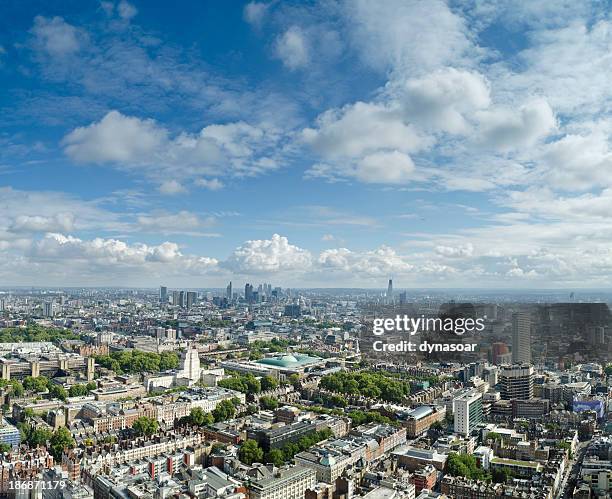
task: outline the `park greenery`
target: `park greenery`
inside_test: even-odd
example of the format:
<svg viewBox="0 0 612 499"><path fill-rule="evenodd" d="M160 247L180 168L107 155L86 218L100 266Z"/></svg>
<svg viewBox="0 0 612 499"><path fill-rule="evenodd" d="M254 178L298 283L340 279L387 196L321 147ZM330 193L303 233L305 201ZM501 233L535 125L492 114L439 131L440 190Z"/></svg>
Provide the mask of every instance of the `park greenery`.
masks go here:
<svg viewBox="0 0 612 499"><path fill-rule="evenodd" d="M409 383L375 372L338 372L324 376L321 380L320 387L327 390L348 395L355 395L384 400L388 402L402 402L410 393Z"/></svg>
<svg viewBox="0 0 612 499"><path fill-rule="evenodd" d="M49 328L35 325L31 325L26 327L18 327L4 328L0 329L0 343L27 342L52 342L56 343L65 340L76 340L81 339L81 336L69 330L65 329Z"/></svg>
<svg viewBox="0 0 612 499"><path fill-rule="evenodd" d="M97 363L103 367L112 370L116 373L130 373L157 372L175 369L179 366L179 356L174 352L163 352L160 354L152 352L145 352L137 350L126 350L119 352L114 352L109 355L99 355L95 357Z"/></svg>
<svg viewBox="0 0 612 499"><path fill-rule="evenodd" d="M219 381L217 386L224 388L234 390L243 393L258 393L262 390L260 381L254 376L251 374L243 374L235 373L230 377Z"/></svg>

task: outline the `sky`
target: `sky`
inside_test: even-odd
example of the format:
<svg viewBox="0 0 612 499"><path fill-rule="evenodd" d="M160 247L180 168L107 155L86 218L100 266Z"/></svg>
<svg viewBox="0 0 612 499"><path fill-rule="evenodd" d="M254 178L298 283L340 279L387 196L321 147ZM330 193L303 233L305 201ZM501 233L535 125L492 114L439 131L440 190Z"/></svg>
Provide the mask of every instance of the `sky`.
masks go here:
<svg viewBox="0 0 612 499"><path fill-rule="evenodd" d="M245 281L295 287L384 287L392 277L396 288L609 288L612 275L612 7L608 1L439 0L185 1L5 1L0 24L0 286L127 286L216 287Z"/></svg>

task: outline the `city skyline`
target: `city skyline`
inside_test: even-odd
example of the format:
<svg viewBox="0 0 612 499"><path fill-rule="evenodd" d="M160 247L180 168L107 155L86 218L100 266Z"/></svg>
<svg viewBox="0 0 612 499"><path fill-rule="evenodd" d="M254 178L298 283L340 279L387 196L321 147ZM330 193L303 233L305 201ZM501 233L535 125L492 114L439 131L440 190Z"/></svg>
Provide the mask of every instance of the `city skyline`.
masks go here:
<svg viewBox="0 0 612 499"><path fill-rule="evenodd" d="M191 2L178 9L164 3L121 0L58 5L22 1L6 4L0 32L1 137L0 168L0 284L4 286L68 286L183 287L225 287L228 282L279 282L285 287L381 288L392 277L398 289L469 288L565 289L608 288L612 276L611 167L610 10L605 2L426 2L397 1L375 2Z"/></svg>

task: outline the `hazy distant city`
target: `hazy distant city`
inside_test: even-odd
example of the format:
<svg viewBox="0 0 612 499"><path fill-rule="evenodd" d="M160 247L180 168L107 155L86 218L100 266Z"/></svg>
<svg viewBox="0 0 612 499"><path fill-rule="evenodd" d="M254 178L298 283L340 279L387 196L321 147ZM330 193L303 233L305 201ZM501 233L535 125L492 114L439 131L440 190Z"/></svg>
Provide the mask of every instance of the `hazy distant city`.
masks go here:
<svg viewBox="0 0 612 499"><path fill-rule="evenodd" d="M383 289L288 289L268 283L229 283L225 289L207 290L179 289L161 286L157 289L70 288L4 289L0 294L0 355L3 418L0 434L2 452L0 494L7 497L149 498L284 498L403 497L546 498L606 496L612 425L608 420L610 397L607 375L612 375L609 308L606 302L585 302L582 298L606 297L605 293L457 291L422 291L395 289L391 278ZM372 319L403 315L425 318L479 319L480 331L467 334L418 331L410 341L477 345L475 350L457 353L379 352L372 348L373 339L394 343L395 333L372 336Z"/></svg>

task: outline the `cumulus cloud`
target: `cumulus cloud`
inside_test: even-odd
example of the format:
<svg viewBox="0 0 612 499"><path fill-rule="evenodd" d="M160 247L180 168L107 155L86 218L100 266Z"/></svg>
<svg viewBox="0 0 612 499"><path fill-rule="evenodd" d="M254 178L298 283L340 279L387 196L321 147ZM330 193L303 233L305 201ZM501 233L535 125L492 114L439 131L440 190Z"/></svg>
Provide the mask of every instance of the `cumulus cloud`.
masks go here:
<svg viewBox="0 0 612 499"><path fill-rule="evenodd" d="M99 121L83 127L76 128L65 136L62 142L66 154L75 162L86 163L109 164L132 171L140 171L151 178L163 182L160 189L163 193L172 194L180 192L181 180L208 175L252 176L279 168L277 147L282 137L277 131L264 125L256 126L241 122L206 126L197 134L182 133L174 137L163 127L153 120L127 116L117 111L110 111ZM215 188L221 186L213 180L206 186L206 181L200 180L203 186ZM168 175L182 177L167 180Z"/></svg>
<svg viewBox="0 0 612 499"><path fill-rule="evenodd" d="M168 262L181 256L178 246L174 243L166 242L158 246L148 246L144 244L129 245L121 240L97 238L90 240L83 240L79 238L56 233L49 233L34 246L32 251L34 256L41 259L54 258L78 259L90 261L95 264L113 265L117 264L124 265L134 265L141 264L147 261L158 261Z"/></svg>
<svg viewBox="0 0 612 499"><path fill-rule="evenodd" d="M603 130L595 130L584 134L569 134L556 141L546 145L542 154L542 158L547 167L546 180L555 187L566 190L586 190L595 187L608 187L612 185L612 153L607 133Z"/></svg>
<svg viewBox="0 0 612 499"><path fill-rule="evenodd" d="M225 266L231 270L238 273L253 274L270 272L287 271L303 272L310 268L312 257L310 252L289 243L286 237L275 234L268 240L250 240L234 250L230 257L224 262Z"/></svg>
<svg viewBox="0 0 612 499"><path fill-rule="evenodd" d="M126 116L117 111L110 111L100 121L84 127L77 128L65 136L62 142L64 146L66 154L75 161L85 163L121 162L126 164L150 161L168 142L168 133L153 120L147 119L142 120L138 118Z"/></svg>
<svg viewBox="0 0 612 499"><path fill-rule="evenodd" d="M452 258L463 258L472 256L474 251L473 245L471 243L467 243L459 246L448 246L440 245L435 248L436 251L439 255Z"/></svg>
<svg viewBox="0 0 612 499"><path fill-rule="evenodd" d="M402 101L405 111L407 120L414 122L435 131L445 131L451 133L467 133L470 128L469 121L476 111L487 108L490 104L490 93L488 81L479 73L451 68L444 68L419 78L407 80L398 90L400 94L398 98Z"/></svg>
<svg viewBox="0 0 612 499"><path fill-rule="evenodd" d="M522 106L518 110L506 109L495 109L479 113L480 129L480 135L479 140L486 146L501 150L510 150L522 147L532 146L552 132L556 126L556 120L553 112L546 99L539 98L531 101Z"/></svg>
<svg viewBox="0 0 612 499"><path fill-rule="evenodd" d="M31 30L33 37L33 42L36 49L41 50L54 57L64 57L76 53L81 47L86 35L75 27L69 24L61 17L47 18L43 16L36 16L34 20L34 24Z"/></svg>
<svg viewBox="0 0 612 499"><path fill-rule="evenodd" d="M376 250L364 252L354 252L346 248L330 249L321 252L318 259L318 263L323 270L328 271L339 271L349 274L356 274L363 277L372 276L382 277L397 274L403 274L409 272L414 268L412 264L408 262L406 258L397 254L392 248L386 246L382 246Z"/></svg>
<svg viewBox="0 0 612 499"><path fill-rule="evenodd" d="M414 164L411 158L407 155L398 151L392 151L388 152L378 152L366 156L357 163L354 174L356 178L363 182L370 183L393 184L400 184L409 181L414 171Z"/></svg>
<svg viewBox="0 0 612 499"><path fill-rule="evenodd" d="M310 54L309 43L304 32L297 26L292 26L276 39L274 48L275 54L283 63L288 68L293 70L307 66L310 60Z"/></svg>
<svg viewBox="0 0 612 499"><path fill-rule="evenodd" d="M304 142L312 147L317 153L331 158L344 157L359 157L363 155L381 150L396 150L407 153L417 151L427 145L428 141L417 132L412 126L404 123L399 112L382 105L362 102L358 102L340 109L333 109L326 112L317 118L317 128L304 128L302 135Z"/></svg>

